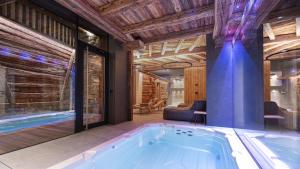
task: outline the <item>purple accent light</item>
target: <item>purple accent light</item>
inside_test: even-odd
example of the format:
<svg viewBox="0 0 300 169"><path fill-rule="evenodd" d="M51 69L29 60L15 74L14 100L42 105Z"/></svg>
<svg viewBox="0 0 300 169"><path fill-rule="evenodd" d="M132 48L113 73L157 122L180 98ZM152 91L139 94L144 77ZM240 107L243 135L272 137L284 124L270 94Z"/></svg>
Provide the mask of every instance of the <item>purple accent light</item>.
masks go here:
<svg viewBox="0 0 300 169"><path fill-rule="evenodd" d="M297 73L297 72L296 68L293 68L289 71L293 74Z"/></svg>
<svg viewBox="0 0 300 169"><path fill-rule="evenodd" d="M9 56L11 53L9 48L2 48L0 51L1 55L5 56Z"/></svg>
<svg viewBox="0 0 300 169"><path fill-rule="evenodd" d="M47 62L46 61L46 60L45 56L41 55L38 55L37 58L38 62L43 63Z"/></svg>
<svg viewBox="0 0 300 169"><path fill-rule="evenodd" d="M20 53L20 58L23 60L30 60L31 59L31 55L27 52L24 51Z"/></svg>

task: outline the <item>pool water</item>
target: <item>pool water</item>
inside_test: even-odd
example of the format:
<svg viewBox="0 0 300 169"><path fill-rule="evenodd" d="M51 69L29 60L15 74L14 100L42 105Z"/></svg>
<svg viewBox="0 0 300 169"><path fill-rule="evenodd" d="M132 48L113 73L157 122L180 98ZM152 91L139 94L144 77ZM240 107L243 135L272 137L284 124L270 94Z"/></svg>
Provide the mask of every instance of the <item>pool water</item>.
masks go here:
<svg viewBox="0 0 300 169"><path fill-rule="evenodd" d="M204 168L213 169L237 169L238 165L235 157L230 144L225 134L216 131L201 129L186 128L166 126L151 126L145 128L133 135L123 136L124 138L100 148L96 148L83 153L75 158L76 160L64 167L53 167L55 168L78 169L159 169L200 169Z"/></svg>
<svg viewBox="0 0 300 169"><path fill-rule="evenodd" d="M15 118L0 120L0 133L5 134L6 134L18 131L23 129L37 127L45 125L54 124L56 123L74 119L74 112L63 112L59 113L55 112L57 113L49 113L45 114L33 115Z"/></svg>
<svg viewBox="0 0 300 169"><path fill-rule="evenodd" d="M261 142L277 156L276 158L281 161L285 163L288 167L286 168L295 169L300 169L300 138L294 137L273 136L267 136L259 136L255 138L257 139Z"/></svg>

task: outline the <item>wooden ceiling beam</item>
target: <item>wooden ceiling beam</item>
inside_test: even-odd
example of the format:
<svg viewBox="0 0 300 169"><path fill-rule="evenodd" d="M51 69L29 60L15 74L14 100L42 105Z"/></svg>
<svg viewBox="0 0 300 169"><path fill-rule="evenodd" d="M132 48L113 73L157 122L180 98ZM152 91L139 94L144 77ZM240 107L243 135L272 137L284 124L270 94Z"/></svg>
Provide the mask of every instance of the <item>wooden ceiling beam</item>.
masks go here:
<svg viewBox="0 0 300 169"><path fill-rule="evenodd" d="M161 55L164 55L166 51L168 42L166 41L167 42L163 42L161 51Z"/></svg>
<svg viewBox="0 0 300 169"><path fill-rule="evenodd" d="M123 12L132 8L133 9L137 7L142 7L155 2L156 0L113 0L113 1L102 6L101 6L98 8L100 13L102 16L107 15L118 12Z"/></svg>
<svg viewBox="0 0 300 169"><path fill-rule="evenodd" d="M162 27L176 25L189 22L192 21L207 17L210 17L214 15L214 6L215 5L211 4L199 8L195 8L184 11L169 15L161 16L163 17L148 20L131 25L127 26L123 29L124 34L129 34L139 32L147 31L151 30L159 28L157 27Z"/></svg>
<svg viewBox="0 0 300 169"><path fill-rule="evenodd" d="M282 45L272 49L272 50L265 51L264 53L265 57L269 57L268 56L273 54L276 53L287 50L289 49L297 46L300 45L300 41L298 40L294 40L296 41L292 41L288 43L285 43Z"/></svg>
<svg viewBox="0 0 300 169"><path fill-rule="evenodd" d="M142 70L147 71L153 71L162 70L166 69L164 68L160 65L156 66L152 66L146 67ZM196 62L195 64L195 62L191 64L194 66L201 67L203 67L201 66L205 67L205 63Z"/></svg>
<svg viewBox="0 0 300 169"><path fill-rule="evenodd" d="M279 47L288 43L289 42L281 42L283 43L279 43L272 45L267 46L269 47L264 47L264 51L265 53Z"/></svg>
<svg viewBox="0 0 300 169"><path fill-rule="evenodd" d="M182 55L189 55L204 54L205 52L205 47L198 47L200 48L196 48L192 51L189 51L185 49L186 50L182 50L177 53L167 51L169 52L165 52L164 56L163 54L162 56L161 53L153 53L151 58L145 58L135 59L138 60L149 60L157 58L166 57L170 57Z"/></svg>
<svg viewBox="0 0 300 169"><path fill-rule="evenodd" d="M184 41L184 39L180 39L176 47L175 52L176 53L178 53L181 48L182 45Z"/></svg>
<svg viewBox="0 0 300 169"><path fill-rule="evenodd" d="M300 49L295 49L297 50L290 50L283 52L276 53L268 56L267 55L266 59L271 60L282 60L293 59L300 58Z"/></svg>
<svg viewBox="0 0 300 169"><path fill-rule="evenodd" d="M299 17L297 18L296 19L296 36L300 36L300 17Z"/></svg>
<svg viewBox="0 0 300 169"><path fill-rule="evenodd" d="M202 27L191 29L175 32L170 33L162 35L159 35L152 38L144 39L143 40L144 43L147 44L157 43L166 41L175 40L185 39L192 38L196 36L205 35L213 32L213 25L207 25Z"/></svg>
<svg viewBox="0 0 300 169"><path fill-rule="evenodd" d="M270 13L267 19L265 19L265 23L269 23L276 22L292 18L300 17L300 7L296 6L298 7L294 7L281 10L272 12Z"/></svg>
<svg viewBox="0 0 300 169"><path fill-rule="evenodd" d="M224 34L227 27L227 23L233 12L234 0L216 0L215 3L215 8L214 12L215 12L214 16L215 27L214 25L213 38L216 39L223 39ZM219 40L220 42L223 40Z"/></svg>
<svg viewBox="0 0 300 169"><path fill-rule="evenodd" d="M270 23L267 23L263 25L264 32L267 34L270 40L275 40L275 35L271 26Z"/></svg>
<svg viewBox="0 0 300 169"><path fill-rule="evenodd" d="M189 55L183 56L185 55L179 55L181 56L177 56L177 57L186 61L191 62L191 61L194 62L198 62L202 59L201 58L197 58L197 59L189 57Z"/></svg>
<svg viewBox="0 0 300 169"><path fill-rule="evenodd" d="M202 36L198 36L192 44L189 49L189 51L193 51L194 48L198 45L199 45L200 42L202 38Z"/></svg>
<svg viewBox="0 0 300 169"><path fill-rule="evenodd" d="M276 39L275 40L271 40L268 38L264 38L264 44L274 44L283 42L296 40L300 40L300 37L295 36L295 34L288 34L284 35L280 35L276 36Z"/></svg>
<svg viewBox="0 0 300 169"><path fill-rule="evenodd" d="M247 2L246 0L246 5L245 5L243 13L241 18L240 23L235 31L234 36L233 34L232 41L234 45L235 42L239 37L242 30L243 29L245 29L246 23L249 22L250 19L249 16L255 4L254 5L255 1L256 0L248 0Z"/></svg>
<svg viewBox="0 0 300 169"><path fill-rule="evenodd" d="M199 59L204 60L206 60L206 54L199 54L197 55L189 55L190 58L193 58L199 60Z"/></svg>
<svg viewBox="0 0 300 169"><path fill-rule="evenodd" d="M143 41L139 40L134 40L136 41L131 41L126 43L125 46L126 47L131 50L138 49L140 49L144 47L145 45Z"/></svg>
<svg viewBox="0 0 300 169"><path fill-rule="evenodd" d="M171 0L172 5L173 3L174 8L177 13L182 11L180 0Z"/></svg>
<svg viewBox="0 0 300 169"><path fill-rule="evenodd" d="M87 3L84 1L80 0L76 1L64 0L54 0L57 2L76 13L78 15L84 18L88 21L110 34L114 36L114 37L122 42L131 41L133 40L132 36L128 36L122 33L121 29L119 28L113 23L105 18L100 16L97 10L96 10Z"/></svg>
<svg viewBox="0 0 300 169"><path fill-rule="evenodd" d="M149 57L152 57L152 45L150 43L148 49L149 47L148 51L149 50L148 54L149 52Z"/></svg>

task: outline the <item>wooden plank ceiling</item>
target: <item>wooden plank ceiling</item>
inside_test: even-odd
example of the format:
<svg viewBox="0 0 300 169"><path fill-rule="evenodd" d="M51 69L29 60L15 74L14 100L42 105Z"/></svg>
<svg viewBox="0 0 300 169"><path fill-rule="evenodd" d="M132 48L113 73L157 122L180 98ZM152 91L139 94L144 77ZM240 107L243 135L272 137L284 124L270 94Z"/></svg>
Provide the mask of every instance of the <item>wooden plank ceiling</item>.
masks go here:
<svg viewBox="0 0 300 169"><path fill-rule="evenodd" d="M124 42L131 42L136 40L140 40L145 44L164 41L172 39L179 39L183 37L193 37L212 32L214 23L214 0L75 0L55 0L58 2L79 14L101 28L115 36L118 39Z"/></svg>
<svg viewBox="0 0 300 169"><path fill-rule="evenodd" d="M240 39L245 41L253 36L260 25L264 24L265 36L270 39L265 41L266 56L271 55L281 49L285 49L282 45L278 49L280 39L291 34L299 35L300 31L296 26L300 21L295 17L290 17L291 15L296 16L300 11L297 6L297 0L196 0L56 0L56 1L69 8L104 30L110 33L116 38L124 42L129 48L133 49L133 53L135 57L134 63L145 70L156 70L161 69L163 64L174 62L187 62L191 63L195 66L205 65L205 35L212 32L217 43L221 45L225 40L234 42ZM293 40L286 42L291 50L298 46L298 40ZM279 15L289 15L283 19L277 19ZM297 54L298 51L291 51ZM284 27L284 31L280 30Z"/></svg>
<svg viewBox="0 0 300 169"><path fill-rule="evenodd" d="M269 15L265 20L263 24L264 30L264 55L265 59L272 60L283 60L296 58L300 58L300 0L288 0L286 1L281 1L273 11Z"/></svg>
<svg viewBox="0 0 300 169"><path fill-rule="evenodd" d="M214 18L214 0L75 0L55 0L74 11L113 35L120 40L124 42L130 49L134 49L133 53L136 57L134 63L142 66L144 70L154 70L161 69L162 64L173 62L188 62L197 65L203 64L205 57L205 36L201 36L213 32Z"/></svg>
<svg viewBox="0 0 300 169"><path fill-rule="evenodd" d="M201 66L205 65L206 51L205 53L206 39L204 35L199 36L194 38L190 38L184 39L166 41L161 43L155 43L146 45L141 49L134 50L133 53L136 59L134 61L135 65L139 65L137 67L146 71L153 71L163 69L162 65L169 63L184 63L188 62L194 66Z"/></svg>

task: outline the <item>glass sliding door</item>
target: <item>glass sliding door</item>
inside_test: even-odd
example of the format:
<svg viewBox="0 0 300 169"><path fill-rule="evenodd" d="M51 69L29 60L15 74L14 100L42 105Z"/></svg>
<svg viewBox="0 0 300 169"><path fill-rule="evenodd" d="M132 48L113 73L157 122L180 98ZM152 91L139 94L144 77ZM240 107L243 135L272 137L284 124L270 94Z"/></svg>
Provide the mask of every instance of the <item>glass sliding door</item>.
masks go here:
<svg viewBox="0 0 300 169"><path fill-rule="evenodd" d="M87 45L84 50L84 92L83 94L84 98L83 103L84 101L83 112L83 124L85 129L89 128L90 125L95 125L104 122L105 106L105 57L95 50L93 51L94 47Z"/></svg>
<svg viewBox="0 0 300 169"><path fill-rule="evenodd" d="M76 26L62 18L42 8L33 4L29 1L16 0L9 3L1 3L0 7L6 11L0 9L0 141L0 154L6 153L62 137L73 134L75 114L74 109L74 80L75 76L74 65L76 57L76 52L74 44L75 38ZM43 22L43 26L38 28L27 23L34 23L40 26L42 21L36 19L37 13L41 17L41 12L43 17L52 21ZM51 29L53 24L58 25L62 28L59 35L56 30ZM17 12L22 10L26 9L27 12Z"/></svg>

